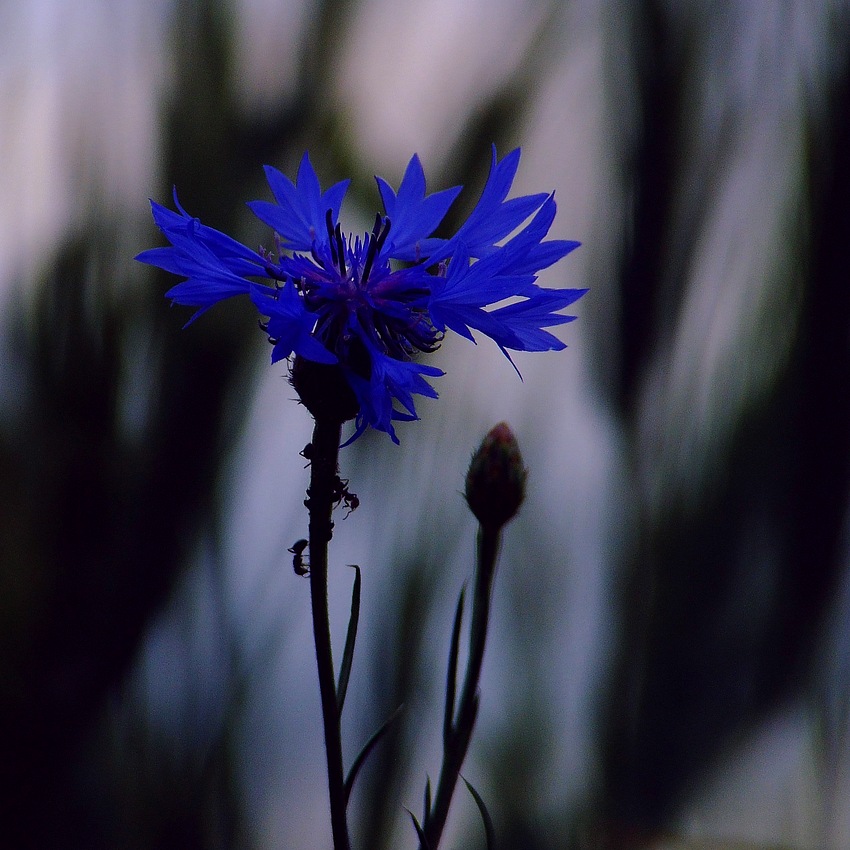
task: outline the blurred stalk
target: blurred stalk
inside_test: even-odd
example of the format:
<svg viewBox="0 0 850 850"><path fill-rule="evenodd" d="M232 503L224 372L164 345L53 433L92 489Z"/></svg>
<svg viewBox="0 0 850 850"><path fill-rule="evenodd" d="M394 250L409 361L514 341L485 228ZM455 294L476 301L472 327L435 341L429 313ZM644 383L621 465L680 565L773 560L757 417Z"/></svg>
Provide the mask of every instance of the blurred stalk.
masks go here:
<svg viewBox="0 0 850 850"><path fill-rule="evenodd" d="M430 799L430 786L426 789L424 823L420 833L420 850L436 850L444 829L452 798L469 745L478 713L479 701L478 687L487 637L492 589L503 527L517 512L524 498L527 474L515 436L507 424L499 423L490 430L472 457L466 479L465 496L470 509L479 522L477 541L477 559L472 597L469 657L456 712L454 703L460 624L463 606L463 590L458 604L451 644L443 732L443 759L433 804ZM489 818L478 794L469 786L488 827L488 835L491 830Z"/></svg>
<svg viewBox="0 0 850 850"><path fill-rule="evenodd" d="M477 563L472 603L472 619L470 635L470 653L455 719L449 723L444 738L444 750L443 761L432 807L426 815L423 827L425 838L420 850L437 850L448 815L452 798L469 745L477 718L479 702L478 688L487 637L492 586L501 539L501 529L481 526L477 540Z"/></svg>

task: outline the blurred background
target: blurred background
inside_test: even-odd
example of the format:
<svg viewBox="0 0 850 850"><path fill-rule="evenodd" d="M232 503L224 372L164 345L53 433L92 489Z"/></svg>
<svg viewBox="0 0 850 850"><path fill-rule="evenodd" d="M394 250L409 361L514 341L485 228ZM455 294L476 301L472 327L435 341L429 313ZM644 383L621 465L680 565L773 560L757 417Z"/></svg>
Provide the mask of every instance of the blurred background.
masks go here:
<svg viewBox="0 0 850 850"><path fill-rule="evenodd" d="M488 803L502 848L850 848L850 464L850 158L850 4L844 0L572 0L350 0L5 0L0 11L0 778L4 846L66 848L306 848L331 846L307 583L293 574L288 547L306 532L304 458L311 427L247 306L228 303L181 331L189 313L162 298L174 279L132 261L137 252L164 243L150 220L148 197L169 204L172 184L190 213L254 247L272 240L243 202L269 196L261 166L269 162L291 175L307 149L325 185L349 176L348 226L370 222L378 202L374 173L397 185L410 154L419 152L432 190L465 184L446 225L456 224L478 197L495 141L501 154L523 145L515 193L555 190L559 209L552 236L582 240L584 247L545 273L545 286L588 287L576 322L558 331L568 351L516 358L523 382L493 345L449 339L431 362L444 369L439 400L420 403L421 422L400 426L401 447L370 433L342 452L341 470L362 506L336 526L330 578L336 647L342 646L355 562L364 569L361 628L343 727L346 762L400 702L405 714L363 771L349 809L356 848L416 847L405 806L419 813L426 774L437 773L444 673L455 597L472 570L475 525L460 496L468 456L491 424L510 421L531 469L527 505L508 530L497 580L479 723L464 773ZM483 830L473 800L457 792L445 847L484 847Z"/></svg>

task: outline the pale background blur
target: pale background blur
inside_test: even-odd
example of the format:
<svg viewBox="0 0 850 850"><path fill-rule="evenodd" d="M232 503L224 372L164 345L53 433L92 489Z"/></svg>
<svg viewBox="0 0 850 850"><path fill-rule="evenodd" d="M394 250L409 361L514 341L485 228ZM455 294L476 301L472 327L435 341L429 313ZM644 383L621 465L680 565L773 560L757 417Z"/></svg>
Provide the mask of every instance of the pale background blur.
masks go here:
<svg viewBox="0 0 850 850"><path fill-rule="evenodd" d="M443 676L455 597L471 570L475 527L460 494L469 455L489 426L506 419L517 433L530 471L528 503L508 530L497 580L479 723L464 772L489 804L502 848L849 848L850 590L847 524L850 487L850 160L850 4L844 0L574 0L413 0L307 3L266 0L5 0L0 7L0 679L0 765L8 846L104 848L319 848L331 845L307 584L293 574L287 548L306 532L304 458L311 426L245 305L223 305L183 332L188 313L162 299L172 281L131 258L163 241L150 220L148 197L169 204L172 184L190 213L254 246L271 239L243 202L269 196L260 166L270 162L291 175L307 149L324 184L353 177L345 218L357 227L376 211L375 173L397 185L410 154L419 152L432 190L467 185L450 216L455 223L481 190L494 141L501 154L524 148L514 193L555 190L559 207L552 237L582 240L584 246L544 274L545 286L589 287L576 322L558 330L566 352L516 356L522 382L494 345L449 339L437 355L439 400L418 404L423 421L399 426L400 447L373 433L343 451L341 468L362 506L337 526L331 553L331 599L338 647L342 647L354 562L364 569L361 627L343 729L346 762L400 701L406 713L364 770L349 809L357 848L417 846L404 806L419 812L426 775L438 772ZM445 847L484 847L483 831L472 799L458 791Z"/></svg>

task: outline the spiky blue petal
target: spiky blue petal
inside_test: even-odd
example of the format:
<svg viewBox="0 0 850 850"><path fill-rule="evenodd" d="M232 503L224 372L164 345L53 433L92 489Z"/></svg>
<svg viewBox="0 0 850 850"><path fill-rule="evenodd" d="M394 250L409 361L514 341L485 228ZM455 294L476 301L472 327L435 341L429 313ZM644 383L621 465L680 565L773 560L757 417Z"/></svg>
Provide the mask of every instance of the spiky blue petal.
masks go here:
<svg viewBox="0 0 850 850"><path fill-rule="evenodd" d="M387 217L392 223L392 230L387 250L388 255L396 259L417 262L427 257L440 245L444 243L445 239L429 238L436 229L462 188L456 187L425 196L426 184L424 174L418 155L414 155L409 162L397 193L379 176L376 180Z"/></svg>
<svg viewBox="0 0 850 850"><path fill-rule="evenodd" d="M294 250L310 251L315 240L323 241L327 240L326 219L327 211L331 210L333 225L338 221L340 208L350 181L345 179L322 193L319 181L306 152L300 163L296 184L272 166L265 166L265 175L278 204L261 201L248 202L248 206L259 219L274 229L280 236L285 246Z"/></svg>
<svg viewBox="0 0 850 850"><path fill-rule="evenodd" d="M573 321L577 318L557 312L575 301L588 291L580 289L562 290L550 290L540 288L537 293L528 298L491 311L489 315L492 320L497 322L519 340L519 344L513 344L499 339L499 344L506 348L528 351L560 350L566 347L563 342L542 328L557 326Z"/></svg>
<svg viewBox="0 0 850 850"><path fill-rule="evenodd" d="M200 308L191 321L214 304L227 298L248 293L250 285L245 276L265 275L265 262L262 257L219 231L201 224L199 220L188 215L179 204L175 193L174 200L180 212L175 212L151 201L152 212L156 224L171 243L170 247L152 249L135 256L138 261L161 268L166 271L184 276L186 280L170 289L165 295L175 303Z"/></svg>
<svg viewBox="0 0 850 850"><path fill-rule="evenodd" d="M510 234L542 205L547 197L546 193L518 197L510 200L505 200L510 189L519 164L521 150L517 148L499 161L493 144L491 169L480 199L469 216L449 242L459 242L465 245L471 256L480 258L496 250L499 242Z"/></svg>
<svg viewBox="0 0 850 850"><path fill-rule="evenodd" d="M502 273L519 275L526 274L534 275L547 268L580 246L580 242L568 240L555 240L543 241L553 223L557 207L553 195L549 195L527 225L504 244L503 249L507 252L502 267Z"/></svg>
<svg viewBox="0 0 850 850"><path fill-rule="evenodd" d="M265 328L274 344L271 361L275 363L295 353L307 359L326 364L337 363L337 357L325 348L312 334L317 317L305 308L304 302L292 281L288 280L281 288L276 291L255 284L251 286L250 295L260 314L268 317Z"/></svg>
<svg viewBox="0 0 850 850"><path fill-rule="evenodd" d="M371 355L371 375L368 381L356 374L350 374L350 383L361 405L356 424L359 431L366 426L388 433L395 443L399 442L392 424L393 421L410 421L418 418L413 398L414 393L436 399L437 393L423 376L438 377L444 374L441 369L411 361L401 361L373 351ZM407 412L395 410L392 399L398 400Z"/></svg>

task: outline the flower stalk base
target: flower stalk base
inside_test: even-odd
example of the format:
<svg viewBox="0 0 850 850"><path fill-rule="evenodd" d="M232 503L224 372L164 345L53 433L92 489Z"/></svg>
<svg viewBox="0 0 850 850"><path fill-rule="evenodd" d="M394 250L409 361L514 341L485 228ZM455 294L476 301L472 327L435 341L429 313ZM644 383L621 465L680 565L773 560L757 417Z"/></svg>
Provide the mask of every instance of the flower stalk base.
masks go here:
<svg viewBox="0 0 850 850"><path fill-rule="evenodd" d="M312 441L310 485L305 503L309 512L310 585L313 626L327 761L329 796L334 850L350 850L346 813L346 795L344 779L339 710L332 653L328 605L328 545L332 536L333 524L331 517L334 504L337 475L338 455L341 436L341 422L316 418Z"/></svg>
<svg viewBox="0 0 850 850"><path fill-rule="evenodd" d="M445 826L454 792L469 745L477 718L479 703L478 687L486 643L490 609L491 593L501 539L501 528L480 526L477 541L477 563L473 593L469 657L456 713L445 732L443 760L433 804L426 814L423 826L424 840L419 850L437 850Z"/></svg>

